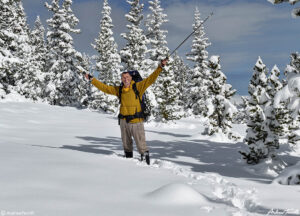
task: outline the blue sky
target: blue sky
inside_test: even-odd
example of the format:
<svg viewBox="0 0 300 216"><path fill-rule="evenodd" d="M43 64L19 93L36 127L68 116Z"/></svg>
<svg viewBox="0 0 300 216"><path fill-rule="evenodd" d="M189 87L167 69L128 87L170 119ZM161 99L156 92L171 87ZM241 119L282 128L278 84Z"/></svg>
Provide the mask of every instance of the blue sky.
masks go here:
<svg viewBox="0 0 300 216"><path fill-rule="evenodd" d="M242 95L247 95L247 90L253 67L259 55L270 70L276 63L282 73L290 60L290 53L299 51L300 22L300 18L292 18L291 13L293 6L286 4L273 5L265 0L161 0L164 9L169 21L164 27L168 32L168 45L171 51L192 31L192 27L195 7L199 8L203 19L213 10L214 15L205 25L205 29L207 36L212 44L208 49L209 55L220 55L222 70L226 75L230 84ZM103 0L73 0L73 10L80 21L78 27L83 32L79 35L74 35L74 42L75 46L79 51L91 54L96 54L90 44L93 43L99 32L99 25ZM126 26L127 22L124 16L129 11L129 4L124 0L109 0L112 10L112 16L114 27L114 35L120 49L124 46L125 42L120 36L121 33L127 31ZM51 15L44 6L44 0L24 0L23 4L31 27L35 20L37 15L40 15L42 22L46 28L46 21ZM186 53L190 51L192 39L191 39L179 49L179 55L184 58ZM144 14L148 13L148 0L141 0L145 5ZM46 1L51 4L51 0Z"/></svg>

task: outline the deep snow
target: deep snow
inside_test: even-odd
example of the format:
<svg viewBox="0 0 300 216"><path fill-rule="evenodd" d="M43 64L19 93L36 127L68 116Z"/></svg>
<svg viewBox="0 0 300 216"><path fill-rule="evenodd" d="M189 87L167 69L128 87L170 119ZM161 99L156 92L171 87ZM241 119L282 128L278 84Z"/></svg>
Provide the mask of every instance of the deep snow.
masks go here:
<svg viewBox="0 0 300 216"><path fill-rule="evenodd" d="M277 175L273 166L266 163L256 166L246 165L237 151L245 146L240 142L234 143L219 137L208 137L200 134L204 131L204 119L184 119L172 124L164 124L150 123L145 125L147 141L151 152L152 159L150 167L140 161L136 151L133 159L124 159L118 123L114 116L92 111L66 107L51 106L41 103L34 103L14 97L10 100L0 100L0 212L1 216L10 214L29 215L103 215L107 216L120 215L138 216L143 215L219 215L300 215L300 187L282 185L272 182ZM282 158L288 165L295 164L300 158L296 155L292 156L282 153ZM234 131L243 137L246 129L245 125L234 125Z"/></svg>

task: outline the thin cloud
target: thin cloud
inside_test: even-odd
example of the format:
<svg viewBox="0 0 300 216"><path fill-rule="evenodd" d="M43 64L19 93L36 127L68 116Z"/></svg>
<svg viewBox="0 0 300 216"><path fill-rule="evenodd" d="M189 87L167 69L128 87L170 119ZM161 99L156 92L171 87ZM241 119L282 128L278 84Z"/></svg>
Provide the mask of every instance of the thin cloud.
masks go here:
<svg viewBox="0 0 300 216"><path fill-rule="evenodd" d="M282 19L288 18L289 15L280 12L274 8L264 4L252 3L244 3L240 4L236 4L224 6L221 8L216 8L216 12L214 18L211 23L207 28L208 33L211 34L211 39L218 41L229 41L240 40L246 37L262 34L264 26L269 24L271 20L272 21L276 21Z"/></svg>
<svg viewBox="0 0 300 216"><path fill-rule="evenodd" d="M247 3L235 3L219 6L215 6L211 4L206 4L202 3L196 4L193 2L181 3L183 2L179 2L169 5L166 9L170 21L168 27L172 33L171 38L177 31L177 35L182 33L191 31L194 18L195 7L198 7L202 15L203 20L212 10L214 13L213 17L206 23L206 31L211 40L218 42L219 41L236 41L248 36L261 34L263 27L271 21L275 21L279 19L284 19L289 18L289 15L284 12L280 13L279 10L273 7L269 4Z"/></svg>

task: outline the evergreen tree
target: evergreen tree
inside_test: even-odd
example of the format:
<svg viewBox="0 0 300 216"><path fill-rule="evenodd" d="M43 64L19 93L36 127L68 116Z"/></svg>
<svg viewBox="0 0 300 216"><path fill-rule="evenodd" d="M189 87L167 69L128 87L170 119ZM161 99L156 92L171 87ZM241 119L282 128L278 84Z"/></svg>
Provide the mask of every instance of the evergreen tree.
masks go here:
<svg viewBox="0 0 300 216"><path fill-rule="evenodd" d="M176 119L180 118L179 109L178 104L179 96L174 94L180 93L176 88L178 88L179 84L175 79L174 72L175 74L173 61L172 57L169 61L169 65L173 65L170 67L165 67L164 72L162 72L166 74L161 74L157 82L147 90L148 100L147 104L155 117L156 121L167 121ZM150 55L150 62L145 64L144 67L145 68L149 65L155 65L159 61L165 59L168 55L169 50L167 46L166 36L169 31L161 29L163 25L168 22L167 16L164 12L163 8L161 8L161 1L157 0L149 1L149 6L150 14L148 14L145 24L148 32L147 37L149 39L150 47L148 51ZM162 85L163 86L170 89L163 89ZM174 105L169 107L168 104ZM172 77L165 76L167 74Z"/></svg>
<svg viewBox="0 0 300 216"><path fill-rule="evenodd" d="M259 160L263 159L268 157L270 152L268 148L269 147L265 145L265 141L268 135L268 131L265 124L266 116L264 110L267 103L269 102L270 98L267 92L268 84L267 74L267 70L266 66L263 62L259 56L257 61L253 70L253 74L248 88L248 92L250 96L248 103L249 103L247 108L248 120L247 124L248 128L246 129L247 134L244 141L248 146L249 150L245 152L239 152L242 154L249 164L254 164L259 162Z"/></svg>
<svg viewBox="0 0 300 216"><path fill-rule="evenodd" d="M21 71L15 74L16 81L16 88L19 93L29 98L38 99L41 93L41 72L39 67L35 63L33 56L33 51L32 47L30 43L30 31L27 23L26 16L21 0L16 0L17 8L16 6L17 17L16 19L18 23L16 27L16 31L19 31L19 36L20 38L18 46L18 51L21 61L22 59Z"/></svg>
<svg viewBox="0 0 300 216"><path fill-rule="evenodd" d="M263 62L261 58L259 57L255 65L253 70L253 74L248 88L248 92L250 96L249 101L249 105L255 105L257 104L263 107L268 101L268 97L267 93L268 83L267 74L268 72L266 66Z"/></svg>
<svg viewBox="0 0 300 216"><path fill-rule="evenodd" d="M165 122L179 119L183 116L182 109L179 104L180 92L180 83L176 81L174 71L178 69L176 64L169 61L169 66L165 66L162 71L155 84L153 87L153 92L155 96L155 106L152 112L154 116L156 121L160 121Z"/></svg>
<svg viewBox="0 0 300 216"><path fill-rule="evenodd" d="M290 55L291 59L289 66L288 64L285 70L284 74L287 80L287 84L288 82L288 81L295 77L296 75L300 74L300 56L298 52L294 53L293 53Z"/></svg>
<svg viewBox="0 0 300 216"><path fill-rule="evenodd" d="M39 15L36 19L34 27L30 34L30 41L32 49L32 54L31 56L32 62L36 71L35 77L38 79L38 84L40 87L39 93L39 97L43 98L46 97L45 92L45 87L46 89L45 82L45 73L46 55L47 51L45 41L45 29L41 22Z"/></svg>
<svg viewBox="0 0 300 216"><path fill-rule="evenodd" d="M175 82L174 74L169 71L172 71L172 69L168 70L164 70L159 77L156 82L157 83L155 87L154 92L157 103L157 105L154 112L155 120L165 122L180 119L182 114L180 108L178 104L179 96L179 88L178 90L179 83Z"/></svg>
<svg viewBox="0 0 300 216"><path fill-rule="evenodd" d="M144 5L140 4L140 0L127 0L131 7L130 12L127 14L125 16L130 24L127 25L129 32L120 34L127 42L124 48L120 51L121 59L125 66L126 70L140 70L142 67L146 56L147 48L148 41L141 26L141 21L143 20L143 16L142 12Z"/></svg>
<svg viewBox="0 0 300 216"><path fill-rule="evenodd" d="M21 0L16 0L12 1L0 1L1 18L1 22L0 26L1 30L1 54L0 58L3 58L0 75L1 84L2 94L4 92L9 93L13 89L17 90L21 94L27 97L35 99L39 98L40 84L39 78L37 75L39 72L38 68L33 64L34 62L32 58L32 49L29 37L29 28L27 24L26 16L24 10Z"/></svg>
<svg viewBox="0 0 300 216"><path fill-rule="evenodd" d="M195 63L198 68L199 66L200 71L204 71L207 67L208 63L208 53L206 49L211 45L208 38L207 38L204 30L203 21L201 18L200 10L196 7L195 11L194 18L193 30L195 31L192 46L191 52L187 54L187 59ZM200 28L199 27L200 25L203 25Z"/></svg>
<svg viewBox="0 0 300 216"><path fill-rule="evenodd" d="M93 89L91 84L89 83L91 82L81 82L80 85L80 89L85 89L86 94L84 95L83 96L81 100L81 105L85 107L90 107L93 102ZM84 71L88 71L91 75L92 73L92 61L90 56L85 53L83 53L82 58L81 64L80 64L79 68Z"/></svg>
<svg viewBox="0 0 300 216"><path fill-rule="evenodd" d="M12 87L15 86L15 80L14 75L18 72L21 65L21 60L17 53L18 35L19 32L16 32L15 25L16 27L16 16L17 18L16 9L16 2L13 0L0 0L0 97L3 97L12 90Z"/></svg>
<svg viewBox="0 0 300 216"><path fill-rule="evenodd" d="M275 94L280 90L281 90L283 86L279 78L280 74L280 71L276 65L273 67L268 78L268 82L270 87L268 90L268 93L271 98L274 98Z"/></svg>
<svg viewBox="0 0 300 216"><path fill-rule="evenodd" d="M100 31L97 39L95 39L95 44L92 45L99 55L95 57L96 63L96 70L99 71L99 79L103 82L109 85L114 85L120 79L121 61L119 54L118 55L117 45L113 36L113 26L111 16L111 8L108 3L108 0L103 0L102 18L100 24Z"/></svg>
<svg viewBox="0 0 300 216"><path fill-rule="evenodd" d="M285 72L287 83L283 89L278 93L276 101L276 108L283 108L282 104L286 105L288 111L284 117L285 122L284 123L288 124L288 143L295 146L300 144L300 136L299 132L300 126L300 108L298 104L300 104L299 95L300 89L300 85L297 83L300 83L299 77L300 71L300 56L297 52L291 54L291 61L289 65L287 65Z"/></svg>
<svg viewBox="0 0 300 216"><path fill-rule="evenodd" d="M222 133L226 135L231 139L238 139L238 137L234 135L231 131L231 126L232 122L233 114L237 111L235 106L230 102L230 98L235 94L236 90L233 90L231 85L226 83L227 77L221 72L220 60L220 56L212 56L209 60L208 65L209 71L210 69L209 83L212 83L208 86L208 90L210 93L210 98L206 101L208 111L207 115L209 119L209 126L205 131L208 135L212 135L218 133Z"/></svg>
<svg viewBox="0 0 300 216"><path fill-rule="evenodd" d="M203 115L206 113L205 106L205 102L209 97L207 86L209 85L208 80L209 75L208 64L208 56L207 47L211 45L208 41L208 39L205 35L204 26L199 27L202 23L199 10L196 8L194 17L195 21L193 25L193 29L196 30L194 34L194 38L193 40L191 52L187 54L187 59L195 63L192 71L191 72L191 76L188 77L190 86L189 87L190 91L188 97L189 99L187 104L187 108L191 108L194 115Z"/></svg>
<svg viewBox="0 0 300 216"><path fill-rule="evenodd" d="M80 30L76 29L75 28L79 21L75 16L71 8L72 0L64 0L62 6L59 5L60 0L53 0L51 6L46 2L46 6L53 14L52 18L48 19L47 22L49 27L47 35L47 48L48 52L46 58L46 70L48 73L46 77L47 85L47 93L49 104L60 105L69 105L80 106L80 102L86 93L86 90L80 88L80 83L85 82L82 77L78 72L78 66L80 66L82 59L82 54L75 50L73 43L73 39L70 33L80 33Z"/></svg>
<svg viewBox="0 0 300 216"><path fill-rule="evenodd" d="M248 117L246 113L246 112L248 105L248 99L246 97L242 96L241 95L242 103L240 103L237 107L238 111L233 117L233 122L239 124L246 124Z"/></svg>
<svg viewBox="0 0 300 216"><path fill-rule="evenodd" d="M287 106L288 105L284 102L280 104L280 107L275 108L274 105L274 98L277 92L279 92L283 87L283 85L279 78L280 74L280 71L276 65L272 68L272 69L268 78L269 87L268 91L268 95L269 95L272 102L272 103L269 109L269 117L272 121L270 122L273 122L272 126L270 127L272 132L277 135L276 139L279 139L279 137L284 137L288 135L288 128L291 122L289 109L288 111Z"/></svg>
<svg viewBox="0 0 300 216"><path fill-rule="evenodd" d="M273 158L277 155L276 154L275 150L279 148L279 139L281 135L283 135L284 128L281 121L280 116L277 109L274 108L274 97L276 93L282 89L282 84L279 79L280 72L277 66L275 65L272 69L268 78L268 84L267 91L269 98L269 100L265 106L264 111L266 118L263 125L264 129L267 133L267 135L264 141L264 145L268 150L268 156L272 158Z"/></svg>
<svg viewBox="0 0 300 216"><path fill-rule="evenodd" d="M273 101L271 98L264 110L265 118L266 118L263 124L263 130L266 131L266 136L264 142L264 147L268 149L268 155L266 156L273 158L277 155L276 154L275 150L280 148L279 147L279 136L282 132L282 127L276 117L275 112L273 105Z"/></svg>
<svg viewBox="0 0 300 216"><path fill-rule="evenodd" d="M292 111L289 110L287 101L281 101L280 104L276 105L276 107L274 107L274 113L275 117L278 122L280 126L279 130L277 132L280 137L285 138L289 138L293 137L291 135L292 129L298 129L293 126L293 124Z"/></svg>
<svg viewBox="0 0 300 216"><path fill-rule="evenodd" d="M31 38L31 44L33 51L34 61L38 66L40 70L44 72L45 70L45 66L46 58L45 58L47 51L45 41L45 29L42 23L41 22L39 15L36 19L35 23L34 28L31 32L30 36Z"/></svg>
<svg viewBox="0 0 300 216"><path fill-rule="evenodd" d="M113 26L111 16L111 8L109 5L107 0L103 0L102 18L100 24L100 31L97 39L95 39L94 49L98 52L98 56L95 57L96 63L96 70L99 71L98 79L109 85L115 85L119 83L121 70L121 59L118 53L117 45L113 36ZM118 103L118 99L113 96L105 94L102 92L95 92L94 98L96 99L92 103L92 108L99 108L103 110L112 112L117 109Z"/></svg>
<svg viewBox="0 0 300 216"><path fill-rule="evenodd" d="M184 110L185 110L185 116L188 116L189 114L185 109L186 105L186 104L188 100L187 96L190 90L189 87L187 80L187 77L191 70L190 69L184 62L182 58L175 53L175 54L173 57L172 66L172 70L175 76L174 78L177 83L179 84L178 88L179 92L178 105Z"/></svg>
<svg viewBox="0 0 300 216"><path fill-rule="evenodd" d="M161 27L163 24L168 22L167 18L166 20L167 15L163 13L163 9L161 7L161 3L159 0L155 0L153 1L149 1L149 8L151 12L152 13L147 16L146 24L148 33L147 37L149 40L151 47L148 52L150 53L150 59L156 62L165 59L168 55L169 50L167 46L166 35L169 32L166 30L162 30Z"/></svg>

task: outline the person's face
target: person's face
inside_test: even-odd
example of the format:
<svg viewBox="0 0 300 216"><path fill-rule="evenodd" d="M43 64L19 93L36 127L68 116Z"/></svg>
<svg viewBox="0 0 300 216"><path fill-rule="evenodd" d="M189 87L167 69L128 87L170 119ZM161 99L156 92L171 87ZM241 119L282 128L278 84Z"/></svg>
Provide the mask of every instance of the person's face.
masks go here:
<svg viewBox="0 0 300 216"><path fill-rule="evenodd" d="M132 78L129 73L123 73L121 79L125 87L128 88L130 85Z"/></svg>

